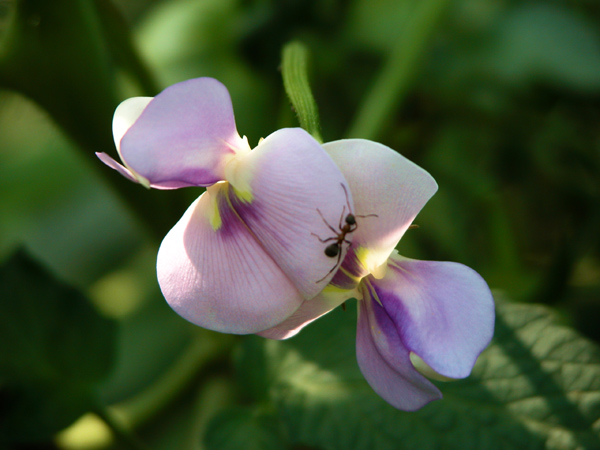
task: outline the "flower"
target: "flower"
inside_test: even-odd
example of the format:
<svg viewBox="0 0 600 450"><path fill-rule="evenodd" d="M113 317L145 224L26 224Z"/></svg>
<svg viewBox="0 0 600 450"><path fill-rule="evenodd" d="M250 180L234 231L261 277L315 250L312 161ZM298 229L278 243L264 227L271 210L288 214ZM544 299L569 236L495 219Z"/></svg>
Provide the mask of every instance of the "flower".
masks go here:
<svg viewBox="0 0 600 450"><path fill-rule="evenodd" d="M410 260L399 255L394 248L417 214L437 189L437 184L427 172L386 146L366 140L352 139L328 143L323 146L343 173L353 194L356 225L351 244L341 244L349 249L336 275L320 295L306 302L290 317L276 326L258 334L268 338L283 339L293 336L304 326L352 297L358 298L358 318L356 348L358 364L364 376L375 392L396 408L404 410L416 410L433 400L441 398L441 391L420 372L437 378L454 379L468 376L478 356L492 339L494 324L494 305L492 295L485 281L472 269L457 263Z"/></svg>
<svg viewBox="0 0 600 450"><path fill-rule="evenodd" d="M217 331L240 334L260 332L282 322L291 315L307 300L316 296L333 277L335 260L323 253L323 244L312 234L322 227L325 220L336 224L339 205L354 206L350 190L344 177L320 144L302 129L295 128L278 130L263 140L252 151L246 139L240 137L236 129L231 100L226 88L215 79L197 78L176 84L166 89L154 98L140 97L128 99L117 108L113 122L113 132L122 165L105 154L97 154L102 161L126 177L147 187L174 189L190 186L203 186L208 188L189 208L164 239L158 252L157 273L160 287L168 303L178 314L197 325Z"/></svg>
<svg viewBox="0 0 600 450"><path fill-rule="evenodd" d="M157 264L158 282L167 301L176 312L197 325L217 331L241 334L254 333L277 340L291 337L309 323L352 297L358 298L357 361L366 379L377 393L398 409L414 410L441 396L440 390L420 372L447 379L467 377L481 351L488 345L493 333L494 311L493 299L485 281L474 271L458 263L419 261L401 257L394 249L420 210L438 188L428 173L382 144L358 139L335 141L322 146L302 129L284 129L274 132L251 150L247 140L237 133L229 94L222 84L211 78L198 78L173 85L154 98L138 97L124 101L115 112L113 132L122 165L103 153L98 158L124 176L147 187L174 189L189 186L206 186L206 191L193 203L161 243Z"/></svg>

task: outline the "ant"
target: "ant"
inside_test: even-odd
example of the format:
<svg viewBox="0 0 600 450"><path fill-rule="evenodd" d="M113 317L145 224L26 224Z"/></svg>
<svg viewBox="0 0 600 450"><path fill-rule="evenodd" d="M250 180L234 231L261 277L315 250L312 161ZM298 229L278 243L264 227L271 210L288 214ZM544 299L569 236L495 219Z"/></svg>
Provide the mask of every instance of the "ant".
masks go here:
<svg viewBox="0 0 600 450"><path fill-rule="evenodd" d="M332 273L341 261L342 249L342 244L345 243L349 246L352 245L350 241L346 239L346 235L355 231L358 226L356 220L357 217L365 218L366 217L379 217L375 214L361 215L354 215L351 211L349 200L348 193L344 184L341 184L346 197L347 205L344 205L340 218L338 227L339 231L330 225L324 217L320 210L317 207L317 211L323 221L335 235L335 236L323 239L314 233L310 233L315 236L323 243L334 241L325 248L324 252L326 256L333 258L337 256L337 260L335 264L327 274L315 283L319 283ZM348 214L345 215L346 210L346 206L348 206Z"/></svg>

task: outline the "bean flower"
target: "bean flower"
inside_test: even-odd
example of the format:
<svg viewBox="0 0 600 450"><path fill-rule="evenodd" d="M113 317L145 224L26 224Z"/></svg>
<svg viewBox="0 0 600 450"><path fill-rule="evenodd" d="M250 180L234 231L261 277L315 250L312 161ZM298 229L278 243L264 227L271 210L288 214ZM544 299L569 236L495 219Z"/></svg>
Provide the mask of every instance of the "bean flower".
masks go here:
<svg viewBox="0 0 600 450"><path fill-rule="evenodd" d="M114 113L113 132L122 165L105 154L98 154L101 160L124 176L149 188L174 189L190 186L206 186L206 191L194 202L160 244L157 265L158 282L168 303L179 315L200 326L222 332L241 334L255 333L271 339L286 339L298 333L304 326L351 298L358 298L357 359L361 371L374 390L394 407L412 411L441 396L440 390L421 373L449 379L468 376L478 356L492 338L494 316L493 299L485 282L476 272L458 263L415 261L398 255L395 248L417 214L438 188L430 174L382 144L357 139L337 141L321 145L302 129L284 129L274 132L253 148L237 133L230 97L224 85L210 78L198 78L173 85L154 98L138 97L124 101Z"/></svg>
<svg viewBox="0 0 600 450"><path fill-rule="evenodd" d="M237 132L229 93L221 83L211 78L197 78L170 86L154 98L137 97L126 100L115 110L113 132L122 165L103 153L97 155L103 162L129 179L145 186L160 189L173 189L201 185L207 189L190 207L162 241L157 258L157 274L161 289L169 305L184 318L202 327L222 332L241 334L254 333L271 328L289 317L307 300L315 297L329 282L334 275L332 258L323 253L323 244L312 234L325 220L336 224L339 205L353 205L350 189L340 170L318 142L301 128L280 129L264 139L253 149Z"/></svg>
<svg viewBox="0 0 600 450"><path fill-rule="evenodd" d="M357 360L362 373L375 392L396 408L404 410L416 410L433 400L441 398L440 390L421 373L443 380L468 377L478 356L491 340L494 326L494 305L491 293L486 283L475 271L459 263L420 261L399 256L395 248L417 214L436 191L438 185L427 172L384 145L361 139L334 141L323 146L345 176L353 195L355 224L351 243L341 243L350 248L329 286L315 298L306 302L290 317L280 324L259 334L267 338L284 339L293 336L304 326L352 297L358 299L358 319L356 343ZM339 219L332 226L339 235L344 221ZM342 202L337 214L347 214ZM328 227L322 226L320 232L327 233Z"/></svg>

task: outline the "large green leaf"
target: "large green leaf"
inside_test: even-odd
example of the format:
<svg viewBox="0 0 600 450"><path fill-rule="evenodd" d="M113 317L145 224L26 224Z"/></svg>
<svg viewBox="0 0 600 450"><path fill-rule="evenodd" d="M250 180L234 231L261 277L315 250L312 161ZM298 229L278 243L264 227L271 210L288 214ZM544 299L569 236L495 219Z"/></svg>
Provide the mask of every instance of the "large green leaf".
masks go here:
<svg viewBox="0 0 600 450"><path fill-rule="evenodd" d="M364 380L355 361L355 314L334 311L307 328L298 337L283 342L248 339L239 359L239 368L249 382L247 388L259 396L266 396L275 402L294 442L326 449L454 449L458 450L517 449L600 449L600 350L572 329L559 325L547 308L520 304L500 303L497 308L496 336L491 346L481 355L471 377L465 380L440 385L445 397L413 414L395 410L376 395ZM262 370L268 376L269 388L254 381Z"/></svg>
<svg viewBox="0 0 600 450"><path fill-rule="evenodd" d="M141 217L145 226L153 230L157 238L162 236L180 216L185 204L181 194L166 195L157 191L145 192L117 173L107 172L94 153L107 152L117 156L110 125L115 109L122 98L122 88L118 78L117 67L124 69L131 81L145 87L147 96L155 94L150 77L145 71L130 42L126 25L109 0L21 0L9 3L4 14L0 10L2 25L0 32L0 87L16 91L32 100L44 109L65 134L74 141L91 167L102 168L101 173L105 173L131 209Z"/></svg>
<svg viewBox="0 0 600 450"><path fill-rule="evenodd" d="M104 378L112 367L115 329L114 323L98 314L84 296L76 290L58 281L23 252L19 250L0 270L0 405L0 440L14 440L19 441L45 439L64 427L94 406L93 392L96 384Z"/></svg>

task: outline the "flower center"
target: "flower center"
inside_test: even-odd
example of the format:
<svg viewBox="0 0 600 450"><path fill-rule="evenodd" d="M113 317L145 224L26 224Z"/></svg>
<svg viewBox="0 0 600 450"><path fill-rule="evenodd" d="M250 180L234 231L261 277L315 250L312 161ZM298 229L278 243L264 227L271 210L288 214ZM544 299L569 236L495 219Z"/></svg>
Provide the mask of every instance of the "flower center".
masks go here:
<svg viewBox="0 0 600 450"><path fill-rule="evenodd" d="M244 136L243 140L246 145L240 148L229 146L236 152L226 157L224 170L225 180L230 183L234 190L237 197L245 203L251 203L253 199L251 184L253 173L253 156L246 137Z"/></svg>

